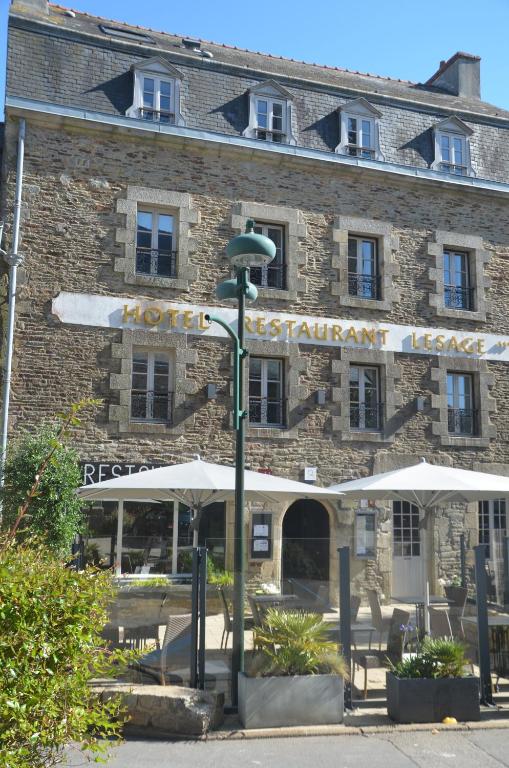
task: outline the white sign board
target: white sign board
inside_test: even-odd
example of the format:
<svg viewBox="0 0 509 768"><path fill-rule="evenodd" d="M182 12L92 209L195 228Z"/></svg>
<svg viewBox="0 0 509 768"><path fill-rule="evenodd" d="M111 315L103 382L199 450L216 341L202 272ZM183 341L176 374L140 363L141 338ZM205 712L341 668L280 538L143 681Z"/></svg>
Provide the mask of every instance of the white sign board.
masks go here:
<svg viewBox="0 0 509 768"><path fill-rule="evenodd" d="M252 339L324 346L373 349L404 353L509 361L509 336L445 329L398 325L387 323L270 312L250 308L246 313L245 325L246 337ZM63 323L109 328L141 329L156 334L189 334L208 337L226 337L226 332L217 323L208 324L204 316L210 312L219 316L235 330L237 315L236 308L197 305L144 299L62 292L52 302L52 314Z"/></svg>

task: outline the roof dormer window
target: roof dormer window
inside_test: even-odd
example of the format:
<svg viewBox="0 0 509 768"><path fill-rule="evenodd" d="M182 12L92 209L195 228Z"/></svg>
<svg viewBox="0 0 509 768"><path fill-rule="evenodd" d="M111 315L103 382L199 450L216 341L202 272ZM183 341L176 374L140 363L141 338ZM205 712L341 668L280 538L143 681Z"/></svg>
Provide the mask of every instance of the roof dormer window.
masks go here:
<svg viewBox="0 0 509 768"><path fill-rule="evenodd" d="M292 95L284 88L274 81L267 81L256 86L249 91L249 124L244 132L245 136L269 142L295 144L296 142L292 132Z"/></svg>
<svg viewBox="0 0 509 768"><path fill-rule="evenodd" d="M126 115L147 121L180 126L185 124L180 109L180 98L181 74L177 69L167 62L158 58L153 58L139 63L133 66L134 82L133 105L127 110Z"/></svg>
<svg viewBox="0 0 509 768"><path fill-rule="evenodd" d="M471 165L470 156L469 138L472 134L472 130L462 121L454 116L441 122L434 127L435 159L432 168L454 175L474 175Z"/></svg>
<svg viewBox="0 0 509 768"><path fill-rule="evenodd" d="M383 160L379 145L379 120L382 115L363 98L359 98L347 103L339 108L340 122L340 142L334 151L338 153L360 158L374 160Z"/></svg>

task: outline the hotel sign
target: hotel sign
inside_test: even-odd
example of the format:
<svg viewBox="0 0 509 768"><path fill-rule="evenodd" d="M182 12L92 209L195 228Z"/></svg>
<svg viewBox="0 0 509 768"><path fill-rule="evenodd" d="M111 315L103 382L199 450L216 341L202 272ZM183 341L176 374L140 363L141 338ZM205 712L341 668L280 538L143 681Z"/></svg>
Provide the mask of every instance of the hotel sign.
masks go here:
<svg viewBox="0 0 509 768"><path fill-rule="evenodd" d="M268 312L251 308L246 313L245 324L246 338L252 339L324 346L372 349L412 354L441 355L509 361L509 336L463 331L400 325L373 321L362 321ZM233 307L204 306L155 300L135 299L89 294L62 292L52 301L52 314L63 323L119 329L144 330L156 334L188 334L207 337L226 337L226 332L219 325L206 323L205 315L209 312L219 315L235 329L237 313Z"/></svg>

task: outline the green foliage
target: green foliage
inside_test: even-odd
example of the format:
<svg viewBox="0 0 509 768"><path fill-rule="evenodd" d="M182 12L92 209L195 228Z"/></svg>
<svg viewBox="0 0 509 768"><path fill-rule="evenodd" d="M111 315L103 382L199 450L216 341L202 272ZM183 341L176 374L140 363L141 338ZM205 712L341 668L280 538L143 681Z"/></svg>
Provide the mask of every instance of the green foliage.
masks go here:
<svg viewBox="0 0 509 768"><path fill-rule="evenodd" d="M228 571L214 570L208 577L208 581L210 584L214 584L218 586L229 587L233 586L234 582L234 577L232 571Z"/></svg>
<svg viewBox="0 0 509 768"><path fill-rule="evenodd" d="M343 657L339 654L337 644L327 639L328 626L319 615L302 611L288 611L271 608L266 613L264 623L254 629L254 645L259 651L253 663L251 673L256 675L271 676L281 676L323 674L333 673L346 677L347 669Z"/></svg>
<svg viewBox="0 0 509 768"><path fill-rule="evenodd" d="M393 673L399 678L425 678L432 679L452 677L456 678L464 676L464 667L468 663L465 654L465 647L459 642L444 638L427 638L423 641L420 651L408 659L404 659L391 667Z"/></svg>
<svg viewBox="0 0 509 768"><path fill-rule="evenodd" d="M100 755L105 749L103 738L118 737L123 715L116 700L101 702L90 686L91 679L118 673L119 667L128 657L122 652L109 653L99 634L107 619L106 609L114 593L110 573L90 568L80 573L66 567L43 543L14 543L0 550L0 765L9 768L48 768L62 761L64 748L71 742Z"/></svg>
<svg viewBox="0 0 509 768"><path fill-rule="evenodd" d="M131 583L127 586L122 586L120 590L125 591L135 590L140 588L155 587L160 587L171 588L172 584L171 581L164 576L154 576L154 577L143 579L133 579Z"/></svg>
<svg viewBox="0 0 509 768"><path fill-rule="evenodd" d="M65 554L69 552L75 534L81 529L82 523L81 501L74 492L82 483L78 456L77 452L56 439L59 429L58 424L45 424L35 433L23 432L8 450L5 466L5 485L1 494L3 509L3 528L12 528L36 478L39 474L39 468L50 451L54 450L51 459L41 475L37 490L31 499L29 512L25 515L19 530L29 530L42 536L48 545L58 554Z"/></svg>
<svg viewBox="0 0 509 768"><path fill-rule="evenodd" d="M207 557L207 579L208 583L220 586L233 586L234 579L233 578L233 573L224 570L214 559L213 555L209 553Z"/></svg>

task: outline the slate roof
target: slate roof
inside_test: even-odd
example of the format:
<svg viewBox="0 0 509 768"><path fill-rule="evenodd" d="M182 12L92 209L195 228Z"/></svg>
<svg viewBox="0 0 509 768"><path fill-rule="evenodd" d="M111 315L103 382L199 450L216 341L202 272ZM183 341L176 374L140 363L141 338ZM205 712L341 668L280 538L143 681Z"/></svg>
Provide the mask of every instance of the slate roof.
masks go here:
<svg viewBox="0 0 509 768"><path fill-rule="evenodd" d="M174 54L194 62L200 61L203 67L221 64L237 67L247 72L264 73L269 77L308 82L336 89L411 101L418 105L433 107L443 112L473 113L482 116L509 119L509 111L479 100L453 96L444 92L431 84L441 68L424 84L384 77L376 74L356 72L341 68L304 62L209 41L196 40L213 55L212 59L203 58L201 54L188 49L182 44L185 36L163 32L108 19L50 4L48 16L43 17L19 10L11 11L11 15L37 19L69 33L92 35L115 46L143 49L146 55L154 55L154 52ZM113 25L126 31L150 36L154 41L140 43L107 36L100 29L101 24Z"/></svg>

